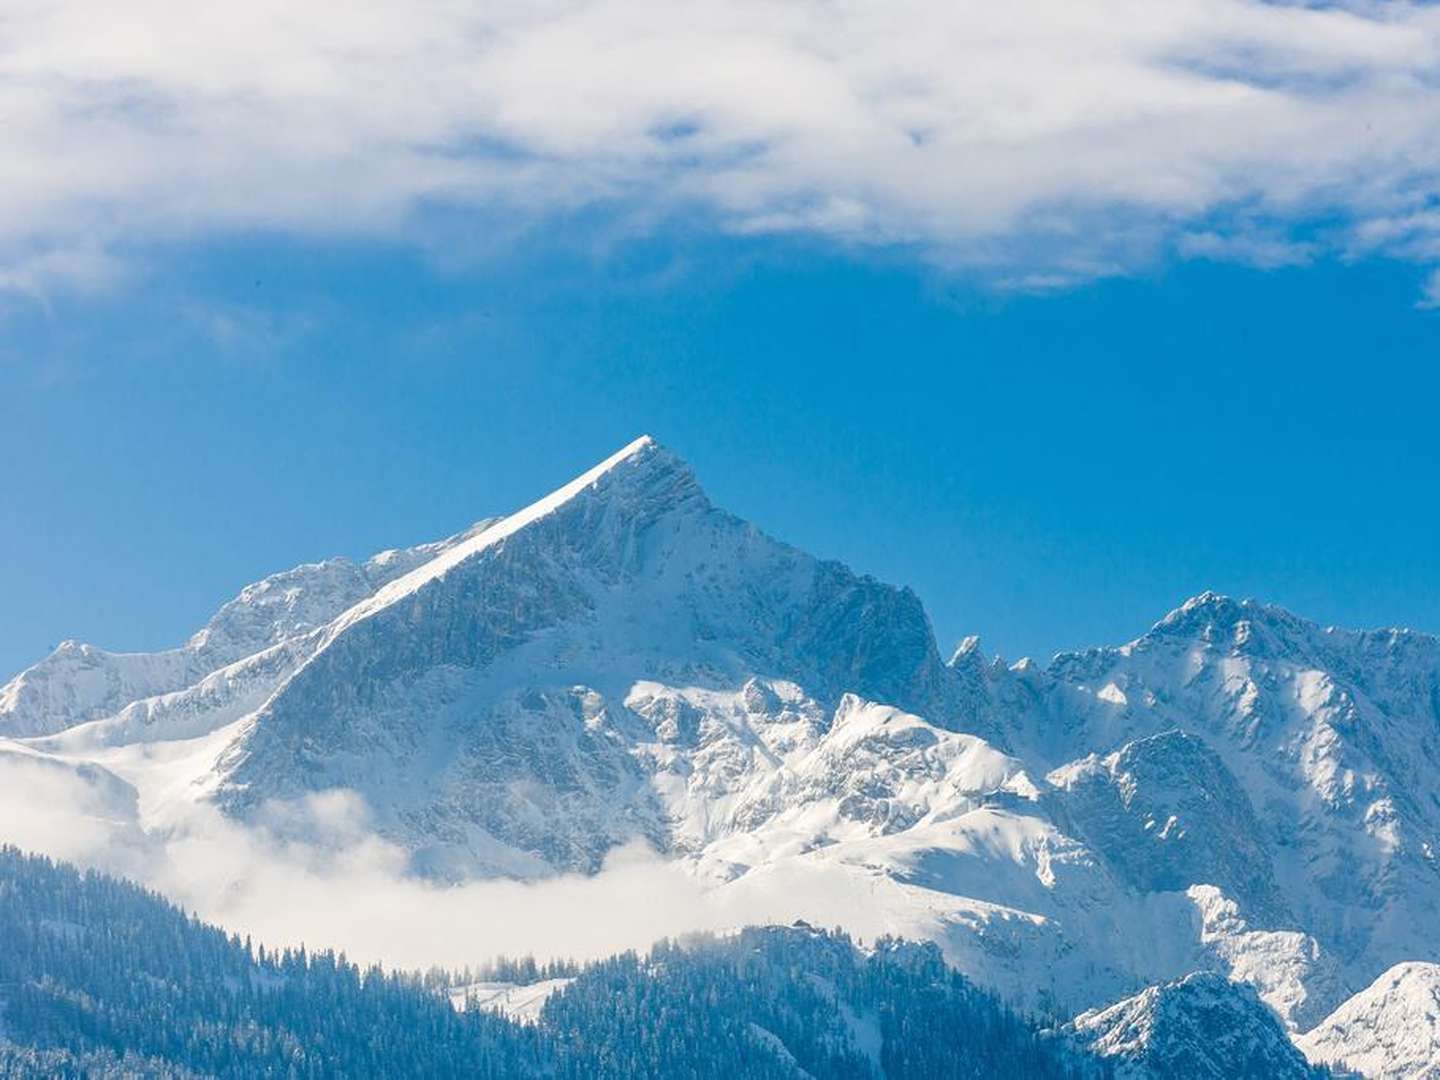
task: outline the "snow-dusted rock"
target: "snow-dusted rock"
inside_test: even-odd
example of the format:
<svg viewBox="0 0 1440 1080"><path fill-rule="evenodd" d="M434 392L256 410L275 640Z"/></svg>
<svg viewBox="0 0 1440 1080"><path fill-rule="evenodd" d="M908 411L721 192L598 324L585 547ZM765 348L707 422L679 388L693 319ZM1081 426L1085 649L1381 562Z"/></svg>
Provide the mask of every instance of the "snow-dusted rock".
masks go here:
<svg viewBox="0 0 1440 1080"><path fill-rule="evenodd" d="M1077 1043L1114 1063L1117 1076L1126 1080L1167 1080L1178 1077L1223 1080L1307 1080L1317 1074L1251 989L1211 973L1195 973L1179 980L1148 988L1129 999L1077 1016L1065 1030Z"/></svg>
<svg viewBox="0 0 1440 1080"><path fill-rule="evenodd" d="M64 641L51 655L0 687L0 735L27 736L55 733L96 718L113 715L129 705L184 689L233 664L303 636L324 625L395 578L436 556L494 522L485 520L454 538L409 549L386 551L358 565L343 557L300 566L247 586L182 647L153 654L115 653L75 641Z"/></svg>
<svg viewBox="0 0 1440 1080"><path fill-rule="evenodd" d="M1397 964L1338 1008L1318 1026L1295 1040L1310 1061L1380 1080L1435 1080L1440 1077L1440 964L1414 962Z"/></svg>
<svg viewBox="0 0 1440 1080"><path fill-rule="evenodd" d="M1198 882L1217 886L1254 916L1283 922L1285 908L1274 879L1270 857L1248 796L1219 758L1199 737L1174 730L1132 741L1108 756L1093 755L1056 771L1048 778L1061 795L1063 813L1076 835L1105 856L1121 877L1143 892L1181 891Z"/></svg>
<svg viewBox="0 0 1440 1080"><path fill-rule="evenodd" d="M1317 626L1278 608L1207 594L1193 598L1129 645L1058 656L1047 669L991 673L987 700L1013 751L1033 768L1121 752L1132 742L1175 730L1204 743L1244 794L1255 822L1254 833L1241 842L1232 828L1224 865L1210 870L1228 888L1255 928L1304 930L1339 963L1352 991L1397 961L1438 958L1435 927L1440 925L1440 639L1404 630L1355 632ZM1224 816L1244 812L1237 806L1201 816L1220 833Z"/></svg>

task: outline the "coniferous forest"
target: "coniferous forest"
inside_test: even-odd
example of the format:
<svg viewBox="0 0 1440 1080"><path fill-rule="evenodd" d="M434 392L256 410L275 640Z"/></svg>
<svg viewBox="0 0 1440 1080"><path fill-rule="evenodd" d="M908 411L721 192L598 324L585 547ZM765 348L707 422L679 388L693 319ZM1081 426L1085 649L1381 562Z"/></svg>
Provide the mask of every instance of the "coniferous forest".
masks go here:
<svg viewBox="0 0 1440 1080"><path fill-rule="evenodd" d="M507 964L505 975L574 975L545 1005L537 1023L521 1024L481 1009L456 1010L444 991L461 978L362 969L333 952L266 948L206 925L138 886L5 848L0 850L0 1077L311 1077L362 1076L621 1078L653 1076L738 1079L801 1076L851 1078L1009 1077L1064 1078L1106 1075L1103 1065L1052 1038L947 967L934 947L884 939L864 951L843 935L802 927L748 929L727 937L701 936L585 965Z"/></svg>

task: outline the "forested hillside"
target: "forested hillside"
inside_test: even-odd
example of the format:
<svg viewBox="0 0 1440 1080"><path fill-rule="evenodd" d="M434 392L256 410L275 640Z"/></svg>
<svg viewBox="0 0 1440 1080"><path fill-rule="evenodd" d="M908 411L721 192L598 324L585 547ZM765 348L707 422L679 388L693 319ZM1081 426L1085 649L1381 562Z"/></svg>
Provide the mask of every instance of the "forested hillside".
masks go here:
<svg viewBox="0 0 1440 1080"><path fill-rule="evenodd" d="M887 1078L1025 1076L1041 1078L1103 1075L1102 1066L1047 1037L944 965L937 949L889 940L863 951L844 936L803 927L751 929L726 937L661 943L645 956L627 954L587 966L545 1005L538 1024L523 1025L481 1010L456 1011L435 988L436 978L360 969L334 953L264 949L192 919L159 897L133 885L4 848L0 859L0 1076L172 1077L221 1076L639 1077L643 1076Z"/></svg>
<svg viewBox="0 0 1440 1080"><path fill-rule="evenodd" d="M937 947L890 940L862 952L843 934L798 927L751 928L726 938L707 937L656 946L645 959L629 954L595 964L548 1002L542 1015L567 1077L619 1078L663 1075L724 1078L813 1076L898 1079L999 1077L1058 1078L1104 1076L1100 1065L1036 1034L1035 1029L944 964Z"/></svg>
<svg viewBox="0 0 1440 1080"><path fill-rule="evenodd" d="M361 970L333 953L257 948L194 919L137 886L5 849L0 852L0 1032L12 1045L0 1059L0 1066L17 1075L128 1074L109 1054L145 1057L154 1075L181 1076L188 1070L202 1075L303 1077L396 1075L510 1077L538 1074L541 1055L539 1034L485 1013L459 1014L412 976ZM64 1058L27 1055L22 1046L69 1052Z"/></svg>

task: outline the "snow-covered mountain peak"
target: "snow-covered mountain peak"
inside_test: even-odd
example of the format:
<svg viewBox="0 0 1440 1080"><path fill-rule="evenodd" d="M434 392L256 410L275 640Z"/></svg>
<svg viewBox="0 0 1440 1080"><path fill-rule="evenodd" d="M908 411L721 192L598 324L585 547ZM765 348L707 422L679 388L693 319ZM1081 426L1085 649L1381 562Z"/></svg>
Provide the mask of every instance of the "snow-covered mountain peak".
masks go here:
<svg viewBox="0 0 1440 1080"><path fill-rule="evenodd" d="M687 464L645 434L566 484L528 506L470 534L430 560L385 585L342 616L332 627L332 635L441 579L460 566L529 528L564 515L579 516L574 528L591 528L604 524L633 533L663 514L691 504L702 510L710 506Z"/></svg>
<svg viewBox="0 0 1440 1080"><path fill-rule="evenodd" d="M696 798L740 793L719 766L750 780L819 730L810 713L829 716L846 692L909 710L944 728L964 720L954 680L940 660L928 619L915 595L813 558L711 505L686 465L649 438L639 440L545 498L455 545L371 594L327 624L220 762L218 798L231 811L246 814L265 800L339 786L360 790L390 809L394 831L418 842L443 817L446 859L459 852L464 865L512 871L537 854L553 868L593 868L609 846L638 835L661 847L710 837L709 825L688 832ZM717 769L676 807L642 780L651 737L664 744L652 754L678 772ZM784 683L810 704L796 712L777 690ZM623 777L623 797L609 789Z"/></svg>
<svg viewBox="0 0 1440 1080"><path fill-rule="evenodd" d="M235 598L223 605L209 623L189 639L188 647L198 652L210 652L227 657L246 654L317 628L335 617L334 605L352 597L358 600L374 589L365 569L348 559L342 557L304 565L271 576L243 588Z"/></svg>
<svg viewBox="0 0 1440 1080"><path fill-rule="evenodd" d="M1345 1003L1313 1029L1296 1040L1310 1061L1382 1080L1433 1080L1440 1077L1440 964L1409 962L1395 965Z"/></svg>
<svg viewBox="0 0 1440 1080"><path fill-rule="evenodd" d="M1117 649L1096 649L1057 656L1056 670L1068 670L1115 653L1138 655L1200 649L1211 654L1307 665L1321 669L1355 667L1366 661L1403 662L1431 666L1440 658L1440 638L1405 628L1388 627L1368 630L1351 630L1318 624L1279 605L1205 591L1170 612L1142 636Z"/></svg>
<svg viewBox="0 0 1440 1080"><path fill-rule="evenodd" d="M492 527L500 518L487 518L450 538L409 548L388 550L359 563L340 557L294 567L245 586L181 647L154 653L118 653L74 640L63 641L51 654L0 687L0 736L47 735L197 686L222 669L281 647L294 656L299 642L396 579Z"/></svg>
<svg viewBox="0 0 1440 1080"><path fill-rule="evenodd" d="M1253 600L1246 598L1236 599L1216 591L1207 589L1187 599L1178 607L1169 612L1156 623L1156 627L1184 625L1187 621L1204 620L1223 620L1241 617L1246 610L1257 606Z"/></svg>
<svg viewBox="0 0 1440 1080"><path fill-rule="evenodd" d="M1235 599L1210 590L1189 599L1166 615L1145 634L1124 648L1131 652L1177 647L1202 647L1219 652L1257 656L1299 649L1310 651L1313 639L1321 632L1319 627L1278 606L1249 599Z"/></svg>
<svg viewBox="0 0 1440 1080"><path fill-rule="evenodd" d="M1254 1078L1310 1080L1315 1074L1274 1016L1259 1000L1253 989L1208 972L1197 972L1172 982L1148 988L1133 997L1078 1016L1066 1029L1080 1044L1114 1063L1117 1076L1127 1080L1158 1080L1171 1077Z"/></svg>

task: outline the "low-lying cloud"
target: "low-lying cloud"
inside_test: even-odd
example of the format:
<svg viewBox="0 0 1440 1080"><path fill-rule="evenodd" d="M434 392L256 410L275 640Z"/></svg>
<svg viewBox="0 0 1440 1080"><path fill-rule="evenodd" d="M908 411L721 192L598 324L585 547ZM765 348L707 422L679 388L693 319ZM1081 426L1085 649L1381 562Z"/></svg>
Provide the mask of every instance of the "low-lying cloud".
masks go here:
<svg viewBox="0 0 1440 1080"><path fill-rule="evenodd" d="M354 961L406 968L479 966L499 956L596 958L629 948L643 949L662 937L805 917L829 926L843 922L867 937L895 928L865 902L871 886L837 870L814 872L801 888L794 882L735 890L716 889L641 845L616 849L597 875L563 875L536 882L495 880L449 885L410 876L407 853L369 830L364 804L350 792L337 791L270 808L267 823L241 825L200 803L162 831L141 831L124 794L95 783L109 774L86 775L38 758L0 752L0 841L129 878L156 890L201 917L270 946L303 945L341 949Z"/></svg>
<svg viewBox="0 0 1440 1080"><path fill-rule="evenodd" d="M126 246L252 227L306 235L405 235L428 206L537 218L595 204L641 219L697 213L722 230L813 232L847 242L913 245L931 257L1022 285L1122 272L1166 254L1287 265L1324 253L1381 254L1432 265L1440 256L1432 206L1440 190L1440 8L1410 3L1297 4L1242 0L975 3L547 0L535 2L214 3L159 0L123 5L64 0L10 4L0 23L0 284L42 291L53 279L105 283Z"/></svg>

